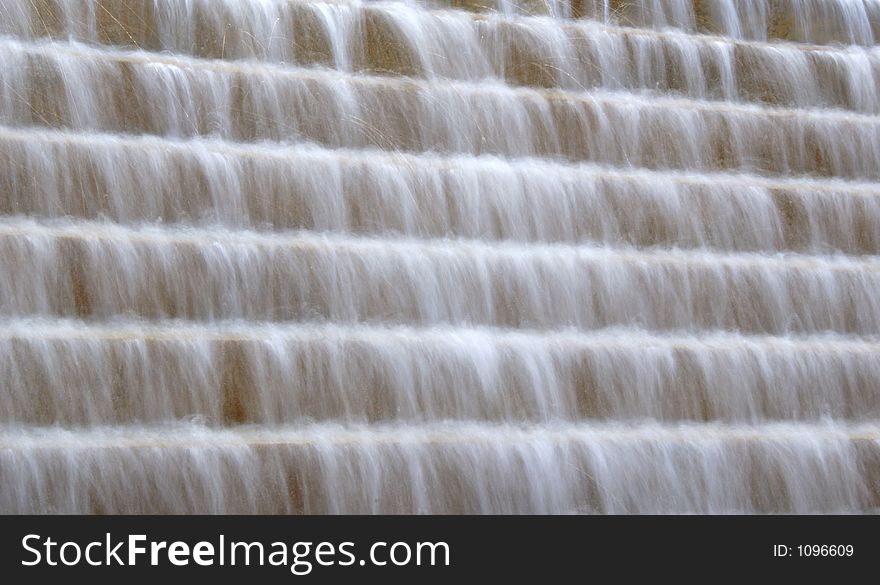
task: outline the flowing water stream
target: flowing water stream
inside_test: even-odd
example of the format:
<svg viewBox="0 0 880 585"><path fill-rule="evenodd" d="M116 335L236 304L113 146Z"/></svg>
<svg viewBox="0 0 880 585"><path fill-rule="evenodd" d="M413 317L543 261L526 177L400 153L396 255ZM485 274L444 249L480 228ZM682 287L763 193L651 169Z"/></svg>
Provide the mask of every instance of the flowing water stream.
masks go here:
<svg viewBox="0 0 880 585"><path fill-rule="evenodd" d="M868 512L880 509L880 47L880 0L3 0L0 4L0 512L137 513L611 513Z"/></svg>

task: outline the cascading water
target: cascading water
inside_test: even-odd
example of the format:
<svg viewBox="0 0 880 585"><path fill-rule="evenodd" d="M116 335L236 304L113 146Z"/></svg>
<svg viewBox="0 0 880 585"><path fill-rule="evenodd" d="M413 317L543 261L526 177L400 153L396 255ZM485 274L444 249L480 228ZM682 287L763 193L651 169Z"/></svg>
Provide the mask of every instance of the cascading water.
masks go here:
<svg viewBox="0 0 880 585"><path fill-rule="evenodd" d="M310 0L2 0L0 18L0 512L518 513L867 512L880 508L880 48L880 0Z"/></svg>

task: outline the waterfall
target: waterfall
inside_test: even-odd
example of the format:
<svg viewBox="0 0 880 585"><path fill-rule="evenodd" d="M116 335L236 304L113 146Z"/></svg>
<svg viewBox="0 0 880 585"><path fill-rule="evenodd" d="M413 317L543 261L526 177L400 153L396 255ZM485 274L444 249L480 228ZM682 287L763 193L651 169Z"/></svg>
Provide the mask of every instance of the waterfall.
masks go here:
<svg viewBox="0 0 880 585"><path fill-rule="evenodd" d="M0 513L862 513L880 510L880 48L880 0L3 0L0 11Z"/></svg>

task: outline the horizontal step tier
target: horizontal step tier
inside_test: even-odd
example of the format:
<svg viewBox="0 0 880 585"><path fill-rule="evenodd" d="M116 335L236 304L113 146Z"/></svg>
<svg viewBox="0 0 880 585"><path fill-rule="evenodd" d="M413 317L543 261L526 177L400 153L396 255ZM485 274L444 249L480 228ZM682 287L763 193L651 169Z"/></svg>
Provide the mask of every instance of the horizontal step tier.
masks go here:
<svg viewBox="0 0 880 585"><path fill-rule="evenodd" d="M641 324L650 329L715 328L767 333L833 331L866 334L880 333L880 260L876 257L735 254L695 251L484 242L471 240L428 240L360 237L302 232L277 234L240 231L149 226L133 228L97 222L36 222L21 218L5 218L0 223L0 314L13 315L78 316L104 319L127 313L147 318L293 320L317 318L345 322L385 320L406 323L469 323L517 327L552 328L569 325L587 329L620 324Z"/></svg>
<svg viewBox="0 0 880 585"><path fill-rule="evenodd" d="M880 417L880 340L837 336L794 337L753 337L722 333L662 335L631 329L544 332L439 326L421 329L364 325L296 324L86 323L60 320L0 320L0 423L84 426L152 422L197 417L212 426L245 423L288 423L311 420L360 422L397 421L426 422L457 418L515 422L589 419L699 421L815 420L829 416L862 420Z"/></svg>
<svg viewBox="0 0 880 585"><path fill-rule="evenodd" d="M204 60L149 53L98 49L69 43L25 43L3 39L4 63L0 68L0 123L179 136L211 135L240 140L306 140L334 147L374 146L394 150L561 157L569 159L664 168L756 170L770 173L832 175L844 178L880 179L880 117L833 110L802 110L610 92L583 93L510 87L499 84L431 81L345 74L329 70L291 68L268 64Z"/></svg>
<svg viewBox="0 0 880 585"><path fill-rule="evenodd" d="M0 512L123 513L537 513L594 512L604 513L865 512L880 506L880 430L876 425L850 426L835 424L770 425L753 427L697 426L552 425L539 427L451 424L411 427L343 427L319 425L300 428L252 428L212 431L193 425L146 428L106 428L82 432L57 429L10 429L0 432Z"/></svg>
<svg viewBox="0 0 880 585"><path fill-rule="evenodd" d="M313 25L317 18L325 19L362 10L364 6L377 10L402 4L433 9L463 9L484 17L499 13L509 16L546 16L587 19L617 26L629 26L657 30L678 29L684 32L726 36L737 39L782 41L817 44L874 45L880 37L880 2L873 0L655 0L649 2L625 0L422 0L418 2L399 2L343 0L279 0L258 3L239 0L190 0L184 5L175 0L179 19L174 34L179 34L187 23L198 23L209 30L219 22L230 25L224 32L231 43L240 42L237 31L266 22L279 22L279 26L264 37L276 47L284 37L277 29L287 23L301 43L307 29L302 24ZM104 35L115 42L147 44L163 30L157 21L155 5L140 0L7 0L0 9L4 22L2 30L19 33L48 34L57 38L92 26L100 30L92 33ZM306 4L316 5L311 11Z"/></svg>
<svg viewBox="0 0 880 585"><path fill-rule="evenodd" d="M437 7L454 7L477 12L498 11L510 14L540 14L566 18L586 18L632 26L662 29L673 27L687 31L723 35L739 38L762 40L768 39L812 43L873 45L880 37L880 2L872 0L653 0L649 2L626 0L419 0L422 5Z"/></svg>
<svg viewBox="0 0 880 585"><path fill-rule="evenodd" d="M312 145L246 144L197 139L185 140L0 127L0 163L8 171L0 176L0 213L109 219L124 223L155 221L346 232L362 234L394 233L419 237L461 237L494 240L627 243L638 246L705 247L724 250L825 252L836 250L854 254L880 254L880 184L802 178L774 179L753 175L675 173L618 167L562 164L533 159L506 160L493 157L411 155L370 150L328 149Z"/></svg>
<svg viewBox="0 0 880 585"><path fill-rule="evenodd" d="M0 32L27 38L56 38L185 54L214 59L255 59L304 65L322 65L344 70L475 81L500 77L514 84L578 90L595 87L618 90L649 89L708 99L754 101L802 107L834 106L870 113L880 112L880 53L859 48L838 49L737 41L720 37L694 36L677 32L620 28L589 21L576 23L546 18L477 17L462 11L430 11L405 3L331 3L299 1L264 2L167 0L159 5L150 0L81 0L72 7L69 0L49 0L40 4L30 0L10 0L6 18L0 18Z"/></svg>

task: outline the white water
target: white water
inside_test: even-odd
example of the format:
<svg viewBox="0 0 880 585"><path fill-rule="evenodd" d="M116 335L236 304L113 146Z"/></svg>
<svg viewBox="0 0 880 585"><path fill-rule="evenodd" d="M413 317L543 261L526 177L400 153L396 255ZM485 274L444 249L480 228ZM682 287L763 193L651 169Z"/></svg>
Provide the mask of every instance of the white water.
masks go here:
<svg viewBox="0 0 880 585"><path fill-rule="evenodd" d="M7 0L0 16L0 512L600 512L866 512L880 507L880 51L880 3L873 0L550 1L166 0Z"/></svg>
<svg viewBox="0 0 880 585"><path fill-rule="evenodd" d="M379 147L383 149L549 157L664 168L703 169L736 169L777 174L808 173L858 179L880 179L880 117L833 109L791 109L600 90L586 92L513 87L496 82L467 82L351 74L333 70L160 55L139 51L98 49L76 44L0 40L3 62L0 68L0 123L60 127L75 130L158 134L183 137L208 135L241 141L261 140L312 141L333 148Z"/></svg>
<svg viewBox="0 0 880 585"><path fill-rule="evenodd" d="M417 426L340 426L323 424L297 429L214 431L191 425L69 431L46 429L0 435L0 442L16 448L0 450L0 472L18 480L0 495L3 509L61 512L88 509L109 513L163 510L177 513L202 512L328 513L351 512L453 513L491 510L506 514L529 510L537 513L778 512L782 495L786 510L848 512L876 505L877 453L872 446L880 436L880 427L818 424L730 427L711 425L666 427L650 423L640 427L605 424L520 427L466 423L437 423Z"/></svg>
<svg viewBox="0 0 880 585"><path fill-rule="evenodd" d="M40 13L28 18L33 10L31 0L14 0L6 10L19 16L0 23L0 32L12 32L31 39L52 38L126 45L135 48L168 50L204 58L251 59L305 65L329 65L339 70L390 73L465 80L504 79L519 85L534 85L577 90L592 87L665 91L699 98L780 103L804 107L826 105L873 113L880 111L877 81L880 70L880 54L857 47L813 47L808 50L796 45L738 42L731 38L608 26L595 21L568 22L546 17L512 18L493 15L483 19L463 11L429 11L401 2L336 3L270 0L261 2L200 0L196 2L171 1L163 10L151 9L137 15L134 31L110 28L102 11L90 1L52 2L60 7L56 25L49 25ZM135 11L121 13L133 20Z"/></svg>

